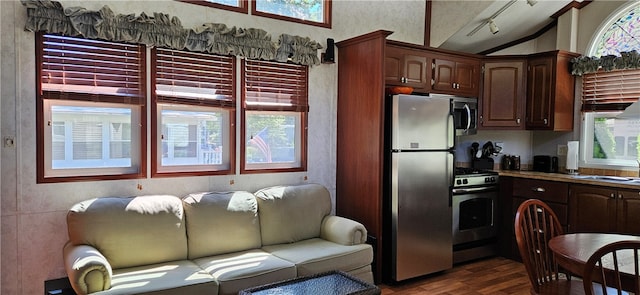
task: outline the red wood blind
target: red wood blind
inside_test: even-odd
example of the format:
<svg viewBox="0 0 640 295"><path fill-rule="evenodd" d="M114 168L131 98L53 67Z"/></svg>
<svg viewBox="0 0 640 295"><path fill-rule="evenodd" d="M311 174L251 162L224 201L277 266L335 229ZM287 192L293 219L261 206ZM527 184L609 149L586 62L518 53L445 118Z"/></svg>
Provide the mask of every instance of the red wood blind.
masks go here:
<svg viewBox="0 0 640 295"><path fill-rule="evenodd" d="M235 107L235 58L230 56L223 56L158 48L153 53L155 74L155 91L158 102L183 103L199 105L231 107Z"/></svg>
<svg viewBox="0 0 640 295"><path fill-rule="evenodd" d="M586 112L593 111L606 111L623 110L632 103L636 101L640 98L640 70L636 69L630 70L616 70L607 72L602 70L596 72L583 75L582 110Z"/></svg>
<svg viewBox="0 0 640 295"><path fill-rule="evenodd" d="M308 67L300 65L261 61L245 60L243 70L243 90L246 110L268 110L308 112Z"/></svg>
<svg viewBox="0 0 640 295"><path fill-rule="evenodd" d="M145 104L145 83L146 78L145 65L145 46L53 35L40 34L41 44L38 64L40 76L40 94L43 98L52 99L64 99L98 101L137 104Z"/></svg>

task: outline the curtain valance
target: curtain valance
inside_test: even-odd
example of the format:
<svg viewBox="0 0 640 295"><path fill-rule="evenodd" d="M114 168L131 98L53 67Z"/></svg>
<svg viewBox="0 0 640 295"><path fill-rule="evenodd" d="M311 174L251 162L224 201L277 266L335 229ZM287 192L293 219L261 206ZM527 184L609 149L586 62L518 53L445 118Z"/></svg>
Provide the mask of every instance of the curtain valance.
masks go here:
<svg viewBox="0 0 640 295"><path fill-rule="evenodd" d="M317 52L323 46L309 38L284 34L280 35L277 42L272 41L270 35L262 29L250 28L230 28L223 24L209 23L190 29L183 28L180 20L163 13L154 13L153 17L142 13L137 16L135 14L117 15L106 5L97 11L91 11L81 7L63 8L59 2L47 0L20 0L27 8L27 22L24 28L29 31L43 31L49 33L73 36L82 36L89 39L101 39L110 41L143 44L154 47L160 47L179 50L186 50L216 54L240 56L250 59L258 59L283 62L290 61L297 64L308 65L316 65L320 63Z"/></svg>
<svg viewBox="0 0 640 295"><path fill-rule="evenodd" d="M640 69L640 54L636 51L631 51L629 52L622 52L620 56L611 55L600 57L601 58L595 57L582 56L572 59L572 75L581 76L588 73L594 73L601 69L605 71L632 69Z"/></svg>

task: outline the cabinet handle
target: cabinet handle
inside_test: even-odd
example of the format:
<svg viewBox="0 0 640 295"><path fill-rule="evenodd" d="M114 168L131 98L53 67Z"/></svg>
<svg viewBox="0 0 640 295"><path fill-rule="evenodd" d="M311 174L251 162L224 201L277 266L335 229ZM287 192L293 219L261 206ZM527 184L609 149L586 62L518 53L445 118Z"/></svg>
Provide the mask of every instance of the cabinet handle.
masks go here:
<svg viewBox="0 0 640 295"><path fill-rule="evenodd" d="M548 125L548 120L546 117L543 121L544 123L544 125Z"/></svg>
<svg viewBox="0 0 640 295"><path fill-rule="evenodd" d="M623 194L618 194L618 199L623 199Z"/></svg>
<svg viewBox="0 0 640 295"><path fill-rule="evenodd" d="M615 193L611 193L610 196L611 198L615 199L616 197Z"/></svg>
<svg viewBox="0 0 640 295"><path fill-rule="evenodd" d="M406 77L401 77L401 83L407 83L407 81Z"/></svg>
<svg viewBox="0 0 640 295"><path fill-rule="evenodd" d="M520 124L521 120L520 118L517 118L516 121L517 124Z"/></svg>
<svg viewBox="0 0 640 295"><path fill-rule="evenodd" d="M535 192L545 192L546 190L546 189L542 187L539 187L535 188L530 189Z"/></svg>

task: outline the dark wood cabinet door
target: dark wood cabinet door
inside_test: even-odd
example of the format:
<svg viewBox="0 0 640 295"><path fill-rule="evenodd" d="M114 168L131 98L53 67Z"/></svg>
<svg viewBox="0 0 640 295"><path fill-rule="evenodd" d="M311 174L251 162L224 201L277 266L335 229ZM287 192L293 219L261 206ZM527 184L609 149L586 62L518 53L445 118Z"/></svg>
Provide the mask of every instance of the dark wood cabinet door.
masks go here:
<svg viewBox="0 0 640 295"><path fill-rule="evenodd" d="M615 232L617 220L616 215L617 208L616 207L617 191L613 189L598 187L587 185L577 185L573 184L570 188L569 205L570 210L569 219L569 228L571 232Z"/></svg>
<svg viewBox="0 0 640 295"><path fill-rule="evenodd" d="M617 231L621 233L627 234L640 235L640 191L634 190L618 190L617 211L618 222L617 223Z"/></svg>
<svg viewBox="0 0 640 295"><path fill-rule="evenodd" d="M548 129L552 129L553 123L553 106L552 104L554 91L553 88L554 83L553 57L543 57L539 58L531 59L528 64L528 80L527 109L526 124L527 128L543 130Z"/></svg>
<svg viewBox="0 0 640 295"><path fill-rule="evenodd" d="M458 95L468 97L477 97L479 92L480 70L480 63L472 59L466 59L458 57L449 59L440 57L433 58L433 78L432 89L439 92L444 93Z"/></svg>
<svg viewBox="0 0 640 295"><path fill-rule="evenodd" d="M525 95L525 82L524 80L525 60L517 60L513 61L505 61L485 62L484 67L481 119L481 128L498 129L498 128L511 129L522 129L525 127L523 118Z"/></svg>
<svg viewBox="0 0 640 295"><path fill-rule="evenodd" d="M462 62L456 62L455 69L455 76L456 89L460 95L467 96L477 97L478 93L479 77L479 66L478 64Z"/></svg>
<svg viewBox="0 0 640 295"><path fill-rule="evenodd" d="M428 72L429 59L426 54L413 50L391 46L387 46L385 54L385 85L413 87L415 92L424 93L429 92L430 86Z"/></svg>
<svg viewBox="0 0 640 295"><path fill-rule="evenodd" d="M404 76L406 80L406 84L415 88L425 88L426 85L428 85L427 76L428 78L427 71L428 60L426 56L414 55L408 54L404 56Z"/></svg>
<svg viewBox="0 0 640 295"><path fill-rule="evenodd" d="M385 84L390 85L395 85L402 86L403 84L402 80L403 74L403 70L402 66L403 60L403 51L399 48L390 46L386 48L385 55Z"/></svg>
<svg viewBox="0 0 640 295"><path fill-rule="evenodd" d="M529 56L528 62L526 128L527 130L534 130L572 131L574 126L575 78L570 72L571 60L579 54L558 50L554 51L536 54Z"/></svg>
<svg viewBox="0 0 640 295"><path fill-rule="evenodd" d="M432 87L434 90L438 90L446 92L452 92L454 88L455 78L455 68L456 64L454 61L439 59L433 59L433 79L434 79Z"/></svg>

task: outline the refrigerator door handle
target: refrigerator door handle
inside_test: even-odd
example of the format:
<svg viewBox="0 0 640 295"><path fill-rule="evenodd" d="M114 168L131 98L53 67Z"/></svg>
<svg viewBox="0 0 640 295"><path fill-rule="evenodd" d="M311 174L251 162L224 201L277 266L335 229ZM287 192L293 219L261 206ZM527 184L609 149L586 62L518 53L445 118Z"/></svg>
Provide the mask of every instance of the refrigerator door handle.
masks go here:
<svg viewBox="0 0 640 295"><path fill-rule="evenodd" d="M453 186L454 188L455 180L454 173L455 153L451 152L447 156L450 162L447 166L447 171L449 178L449 184L451 189L449 189L449 207L452 208Z"/></svg>

